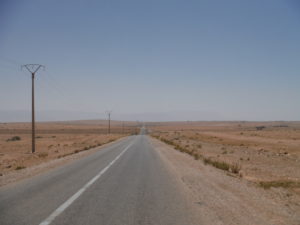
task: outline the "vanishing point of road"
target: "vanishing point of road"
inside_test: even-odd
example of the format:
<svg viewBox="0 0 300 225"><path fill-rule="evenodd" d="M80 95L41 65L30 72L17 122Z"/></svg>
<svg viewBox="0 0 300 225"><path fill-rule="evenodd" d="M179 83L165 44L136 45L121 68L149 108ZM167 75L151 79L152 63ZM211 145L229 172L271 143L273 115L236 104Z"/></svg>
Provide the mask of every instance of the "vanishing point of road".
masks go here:
<svg viewBox="0 0 300 225"><path fill-rule="evenodd" d="M131 136L106 147L90 155L45 173L7 187L0 188L0 225L105 225L190 225L197 224L193 218L193 213L189 210L188 203L185 198L159 154L154 148L142 128L141 135Z"/></svg>

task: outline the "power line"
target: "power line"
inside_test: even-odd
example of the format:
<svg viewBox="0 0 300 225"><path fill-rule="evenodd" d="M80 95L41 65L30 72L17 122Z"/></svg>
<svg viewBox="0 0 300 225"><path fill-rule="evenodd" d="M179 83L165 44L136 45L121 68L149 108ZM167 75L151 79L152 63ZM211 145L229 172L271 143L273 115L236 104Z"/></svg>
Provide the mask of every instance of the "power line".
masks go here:
<svg viewBox="0 0 300 225"><path fill-rule="evenodd" d="M50 74L52 73L46 72L46 76L45 77L49 82L46 83L53 89L57 91L55 93L59 92L60 97L59 99L63 101L65 103L72 108L76 108L78 111L78 106L84 107L83 106L82 104L79 105L77 100L74 100L76 99L70 97L70 95L66 94L66 87L70 87L65 85L60 85L63 83L58 82L53 75Z"/></svg>
<svg viewBox="0 0 300 225"><path fill-rule="evenodd" d="M18 66L22 64L22 63L19 62L13 59L12 59L5 57L0 57L0 61L8 63L13 64L16 66Z"/></svg>

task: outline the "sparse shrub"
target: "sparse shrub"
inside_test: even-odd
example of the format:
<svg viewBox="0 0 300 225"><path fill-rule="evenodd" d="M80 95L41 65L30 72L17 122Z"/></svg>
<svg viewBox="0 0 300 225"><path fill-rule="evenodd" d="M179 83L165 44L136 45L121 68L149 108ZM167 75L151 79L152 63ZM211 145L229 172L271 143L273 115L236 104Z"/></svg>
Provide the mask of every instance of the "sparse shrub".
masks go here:
<svg viewBox="0 0 300 225"><path fill-rule="evenodd" d="M210 164L210 159L208 158L204 158L203 163L204 161L205 166L207 164Z"/></svg>
<svg viewBox="0 0 300 225"><path fill-rule="evenodd" d="M42 136L38 136L34 137L37 139L44 138Z"/></svg>
<svg viewBox="0 0 300 225"><path fill-rule="evenodd" d="M7 142L14 141L20 141L21 139L21 137L19 136L14 136L11 138L6 140Z"/></svg>
<svg viewBox="0 0 300 225"><path fill-rule="evenodd" d="M24 166L17 166L15 170L21 170L27 168Z"/></svg>
<svg viewBox="0 0 300 225"><path fill-rule="evenodd" d="M200 144L197 145L198 148L202 148L202 145Z"/></svg>
<svg viewBox="0 0 300 225"><path fill-rule="evenodd" d="M192 154L194 155L194 158L195 160L199 160L201 158L201 154L197 153Z"/></svg>
<svg viewBox="0 0 300 225"><path fill-rule="evenodd" d="M212 165L217 168L220 169L224 170L229 171L230 167L230 165L228 163L224 162L212 161Z"/></svg>
<svg viewBox="0 0 300 225"><path fill-rule="evenodd" d="M241 169L241 166L237 164L230 164L226 162L222 161L224 162L218 162L220 161L213 160L209 158L204 158L204 160L203 160L205 164L209 164L219 169L220 169L234 173L238 174Z"/></svg>
<svg viewBox="0 0 300 225"><path fill-rule="evenodd" d="M256 130L262 130L266 128L265 126L258 126L257 125Z"/></svg>
<svg viewBox="0 0 300 225"><path fill-rule="evenodd" d="M238 174L240 172L241 168L241 166L240 165L236 163L237 164L230 165L230 169L232 173Z"/></svg>
<svg viewBox="0 0 300 225"><path fill-rule="evenodd" d="M48 153L38 153L38 157L43 158L47 157L48 155Z"/></svg>

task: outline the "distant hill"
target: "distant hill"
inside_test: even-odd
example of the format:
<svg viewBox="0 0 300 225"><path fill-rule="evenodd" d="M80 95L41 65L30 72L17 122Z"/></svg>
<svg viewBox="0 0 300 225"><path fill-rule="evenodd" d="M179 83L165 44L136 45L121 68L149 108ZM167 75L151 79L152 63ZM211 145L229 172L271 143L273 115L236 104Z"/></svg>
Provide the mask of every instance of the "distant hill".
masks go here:
<svg viewBox="0 0 300 225"><path fill-rule="evenodd" d="M36 114L36 120L39 121L60 121L77 120L98 119L104 119L106 114L102 113L103 114L94 113L67 111L55 111L50 110L48 111L37 111ZM31 112L29 111L21 110L3 111L4 110L0 111L0 122L26 122L31 121Z"/></svg>
<svg viewBox="0 0 300 225"><path fill-rule="evenodd" d="M170 112L162 112L140 113L122 113L112 112L112 120L137 121L184 121L223 120L227 119L215 113L210 112L190 111L172 111ZM60 121L81 120L106 119L106 113L69 111L50 110L48 111L36 111L36 121ZM2 110L0 113L0 122L26 122L31 121L31 112L24 110Z"/></svg>

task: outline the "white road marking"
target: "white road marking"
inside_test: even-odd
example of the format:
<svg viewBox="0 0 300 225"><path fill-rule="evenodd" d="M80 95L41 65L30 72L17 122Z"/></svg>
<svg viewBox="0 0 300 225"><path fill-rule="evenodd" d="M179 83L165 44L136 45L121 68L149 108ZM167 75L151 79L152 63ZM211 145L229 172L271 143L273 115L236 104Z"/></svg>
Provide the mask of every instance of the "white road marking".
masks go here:
<svg viewBox="0 0 300 225"><path fill-rule="evenodd" d="M65 202L55 210L52 214L39 224L40 225L48 225L59 215L76 200L81 194L85 192L88 187L89 187L106 172L122 155L131 147L133 143L131 143L112 161L103 169L93 178L78 191Z"/></svg>

